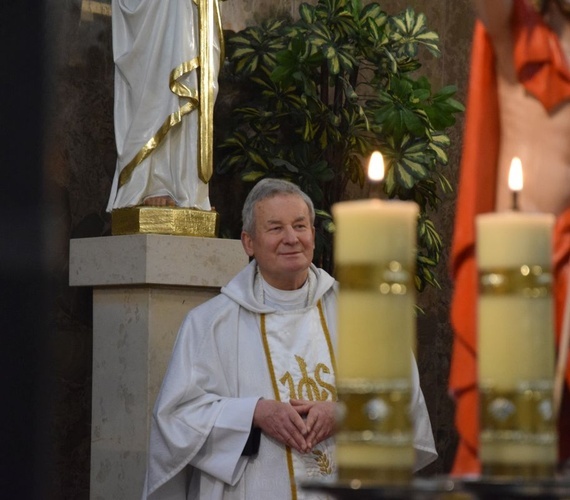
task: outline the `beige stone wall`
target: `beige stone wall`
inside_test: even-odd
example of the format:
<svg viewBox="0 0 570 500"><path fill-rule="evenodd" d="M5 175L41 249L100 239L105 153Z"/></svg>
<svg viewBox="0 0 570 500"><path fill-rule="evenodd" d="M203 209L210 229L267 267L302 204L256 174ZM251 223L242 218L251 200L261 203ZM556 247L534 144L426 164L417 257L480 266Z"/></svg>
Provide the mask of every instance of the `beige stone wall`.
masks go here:
<svg viewBox="0 0 570 500"><path fill-rule="evenodd" d="M227 0L221 3L222 16L224 29L238 31L247 26L258 24L269 17L288 14L295 18L297 15L299 4L304 3L299 0ZM311 0L307 3L316 3Z"/></svg>

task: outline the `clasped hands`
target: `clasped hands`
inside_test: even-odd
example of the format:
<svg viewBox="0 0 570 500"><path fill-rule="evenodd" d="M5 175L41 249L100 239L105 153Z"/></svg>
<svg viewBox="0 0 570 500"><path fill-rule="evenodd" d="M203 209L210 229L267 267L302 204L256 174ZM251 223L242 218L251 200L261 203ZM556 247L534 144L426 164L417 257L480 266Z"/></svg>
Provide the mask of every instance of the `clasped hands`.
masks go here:
<svg viewBox="0 0 570 500"><path fill-rule="evenodd" d="M272 400L260 399L257 404L254 413L253 423L255 427L259 427L265 434L272 437L283 444L303 453L311 451L316 445L334 434L335 428L335 403L331 401L312 401L292 399L287 403Z"/></svg>

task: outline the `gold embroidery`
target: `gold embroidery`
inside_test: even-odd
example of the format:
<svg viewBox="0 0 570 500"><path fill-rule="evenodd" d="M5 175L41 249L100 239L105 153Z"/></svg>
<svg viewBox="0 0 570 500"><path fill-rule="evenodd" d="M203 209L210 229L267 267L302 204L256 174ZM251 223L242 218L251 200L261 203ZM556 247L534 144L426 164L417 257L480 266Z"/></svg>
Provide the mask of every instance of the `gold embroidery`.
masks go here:
<svg viewBox="0 0 570 500"><path fill-rule="evenodd" d="M324 401L328 400L329 393L332 397L332 401L336 400L336 389L333 385L324 381L321 376L321 373L330 374L331 370L323 363L318 363L315 369L315 375L314 379L309 376L306 361L300 356L294 355L302 374L296 390L293 377L288 370L279 380L282 385L288 385L290 398L297 399L304 399L310 401ZM321 393L319 386L324 389Z"/></svg>
<svg viewBox="0 0 570 500"><path fill-rule="evenodd" d="M290 398L295 399L297 399L293 378L289 371L287 371L283 377L281 377L280 381L282 385L289 385L289 390Z"/></svg>
<svg viewBox="0 0 570 500"><path fill-rule="evenodd" d="M295 358L298 364L301 371L302 376L299 382L297 387L297 391L299 398L308 400L313 402L316 398L317 400L316 395L318 395L318 388L316 382L308 375L307 365L305 361L301 356L295 355Z"/></svg>
<svg viewBox="0 0 570 500"><path fill-rule="evenodd" d="M332 384L326 383L321 377L321 372L326 374L330 374L330 370L324 363L319 363L315 370L315 378L319 386L326 390L324 390L320 394L317 390L318 395L317 400L322 401L326 401L328 398L329 393L333 401L337 401L337 394L335 386Z"/></svg>
<svg viewBox="0 0 570 500"><path fill-rule="evenodd" d="M326 475L331 475L333 471L332 468L331 461L326 453L316 449L313 453L321 474Z"/></svg>

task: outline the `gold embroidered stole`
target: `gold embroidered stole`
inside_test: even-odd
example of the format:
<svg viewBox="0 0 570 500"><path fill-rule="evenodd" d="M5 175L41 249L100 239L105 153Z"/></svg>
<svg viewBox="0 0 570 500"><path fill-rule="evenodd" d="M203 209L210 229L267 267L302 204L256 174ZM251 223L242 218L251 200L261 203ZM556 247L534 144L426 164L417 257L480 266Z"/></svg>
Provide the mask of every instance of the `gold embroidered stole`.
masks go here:
<svg viewBox="0 0 570 500"><path fill-rule="evenodd" d="M336 401L337 397L335 382L336 366L334 352L321 301L316 306L300 311L282 311L268 315L261 313L260 324L263 344L276 400L285 402L291 399L303 399L311 401ZM287 462L293 500L298 500L297 482L300 479L321 479L332 476L335 471L333 452L333 439L329 438L316 446L308 454L301 454L286 446Z"/></svg>

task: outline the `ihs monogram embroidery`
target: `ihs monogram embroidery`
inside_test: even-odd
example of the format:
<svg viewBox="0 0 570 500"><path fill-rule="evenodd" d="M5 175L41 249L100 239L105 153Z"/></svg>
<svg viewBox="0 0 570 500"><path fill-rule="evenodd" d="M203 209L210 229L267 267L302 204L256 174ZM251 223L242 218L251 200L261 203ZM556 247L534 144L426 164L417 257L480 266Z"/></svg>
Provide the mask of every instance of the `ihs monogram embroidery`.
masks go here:
<svg viewBox="0 0 570 500"><path fill-rule="evenodd" d="M337 401L337 391L335 385L335 364L332 340L327 325L322 305L319 301L309 315L305 310L299 313L260 315L260 330L275 397L278 401L286 402L292 399L311 401ZM309 479L321 479L335 476L334 441L330 437L315 445L310 453L300 453L289 447L285 447L287 465L289 472L293 498L301 498L297 493L298 481ZM283 335L283 332L298 332L315 332L310 335Z"/></svg>
<svg viewBox="0 0 570 500"><path fill-rule="evenodd" d="M295 358L300 369L301 375L299 382L295 385L292 374L288 371L279 379L280 383L289 387L290 398L295 399L303 399L311 401L322 401L331 400L335 401L337 398L336 388L332 384L328 383L323 380L323 375L330 375L332 370L323 363L318 363L315 368L314 373L314 378L311 378L308 371L306 362L301 356L295 355Z"/></svg>

